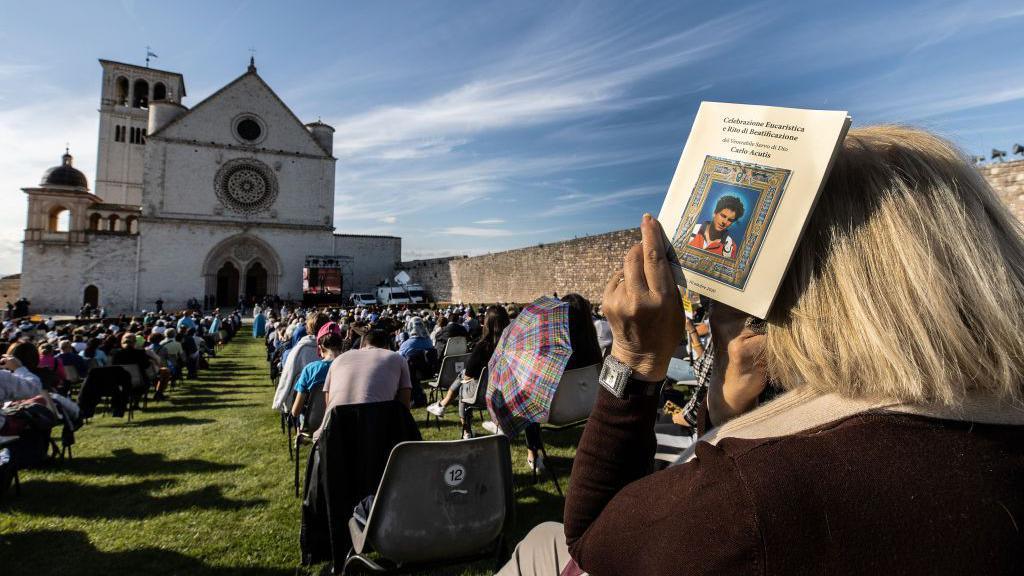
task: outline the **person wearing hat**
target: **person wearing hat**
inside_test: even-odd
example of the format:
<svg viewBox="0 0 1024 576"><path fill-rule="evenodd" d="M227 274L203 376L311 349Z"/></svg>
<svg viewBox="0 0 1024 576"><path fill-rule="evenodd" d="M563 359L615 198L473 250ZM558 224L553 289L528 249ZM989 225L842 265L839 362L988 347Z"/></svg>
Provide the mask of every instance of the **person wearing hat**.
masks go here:
<svg viewBox="0 0 1024 576"><path fill-rule="evenodd" d="M328 322L321 327L317 334L316 341L320 360L309 363L302 370L295 384L294 389L296 396L291 408L292 417L298 418L302 412L308 397L322 387L325 380L332 361L341 354L344 340L342 331L336 322Z"/></svg>

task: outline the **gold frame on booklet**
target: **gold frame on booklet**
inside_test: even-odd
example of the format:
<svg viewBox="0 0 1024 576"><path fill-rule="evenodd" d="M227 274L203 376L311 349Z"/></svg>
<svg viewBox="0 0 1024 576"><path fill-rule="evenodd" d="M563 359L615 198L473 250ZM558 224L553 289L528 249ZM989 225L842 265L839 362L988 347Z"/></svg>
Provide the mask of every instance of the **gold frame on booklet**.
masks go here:
<svg viewBox="0 0 1024 576"><path fill-rule="evenodd" d="M672 237L672 244L682 266L690 271L733 287L738 290L743 290L792 173L789 170L706 155L703 166L686 208ZM743 213L723 235L732 243L723 249L722 243L712 243L718 248L717 252L700 247L694 240L708 228L717 203L724 197L730 197L743 204Z"/></svg>

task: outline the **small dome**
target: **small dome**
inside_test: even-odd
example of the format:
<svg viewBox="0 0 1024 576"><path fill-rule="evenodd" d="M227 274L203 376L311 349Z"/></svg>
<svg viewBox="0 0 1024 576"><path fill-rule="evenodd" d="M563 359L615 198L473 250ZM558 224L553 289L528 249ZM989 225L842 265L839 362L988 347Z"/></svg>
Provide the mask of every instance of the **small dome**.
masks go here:
<svg viewBox="0 0 1024 576"><path fill-rule="evenodd" d="M73 157L66 151L62 158L62 164L48 169L44 174L40 183L40 187L56 186L80 188L84 191L88 190L86 175L72 166Z"/></svg>

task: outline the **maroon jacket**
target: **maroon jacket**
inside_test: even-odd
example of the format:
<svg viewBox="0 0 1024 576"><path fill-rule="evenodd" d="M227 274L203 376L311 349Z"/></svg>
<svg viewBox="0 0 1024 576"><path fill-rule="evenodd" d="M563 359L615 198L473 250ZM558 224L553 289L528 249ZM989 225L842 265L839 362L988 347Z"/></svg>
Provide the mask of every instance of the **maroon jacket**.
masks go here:
<svg viewBox="0 0 1024 576"><path fill-rule="evenodd" d="M580 567L594 576L681 574L779 575L802 574L895 575L1024 574L1024 427L982 425L879 412L861 414L793 435L758 440L724 439L716 446L700 443L693 462L648 474L656 445L653 431L656 407L654 399L619 400L602 390L577 450L565 511L565 531L571 554Z"/></svg>

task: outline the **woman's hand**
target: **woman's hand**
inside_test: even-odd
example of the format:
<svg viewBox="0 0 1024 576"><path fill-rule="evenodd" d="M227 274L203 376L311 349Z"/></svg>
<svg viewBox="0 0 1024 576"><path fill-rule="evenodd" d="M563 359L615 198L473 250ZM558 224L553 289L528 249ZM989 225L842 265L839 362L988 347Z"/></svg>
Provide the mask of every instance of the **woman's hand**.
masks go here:
<svg viewBox="0 0 1024 576"><path fill-rule="evenodd" d="M711 334L715 347L715 363L708 392L708 406L712 422L716 427L756 407L758 397L766 387L767 381L764 358L765 335L754 330L749 326L747 315L726 305L716 302L710 313Z"/></svg>
<svg viewBox="0 0 1024 576"><path fill-rule="evenodd" d="M641 226L642 242L629 250L625 257L623 270L613 275L604 292L602 307L613 333L612 355L633 369L635 378L650 381L657 381L665 379L671 355L681 340L684 326L682 304L666 255L667 248L660 223L645 213Z"/></svg>

